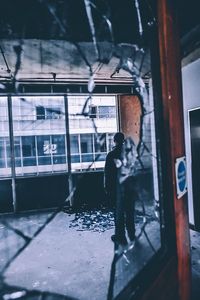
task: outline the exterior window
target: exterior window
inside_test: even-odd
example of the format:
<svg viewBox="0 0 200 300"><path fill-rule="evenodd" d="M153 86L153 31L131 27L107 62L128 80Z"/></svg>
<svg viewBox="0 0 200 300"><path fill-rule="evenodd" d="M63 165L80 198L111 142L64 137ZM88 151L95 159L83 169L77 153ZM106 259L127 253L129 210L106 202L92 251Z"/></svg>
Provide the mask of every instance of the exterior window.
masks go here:
<svg viewBox="0 0 200 300"><path fill-rule="evenodd" d="M90 118L97 118L97 106L90 106L90 110L89 114Z"/></svg>
<svg viewBox="0 0 200 300"><path fill-rule="evenodd" d="M104 163L107 152L111 149L108 144L108 135L113 136L113 132L117 132L116 109L116 100L115 96L94 96L89 100L87 102L87 97L83 96L69 96L68 99L69 123L70 141L71 153L72 171L82 171L90 166L90 169L100 169L104 168ZM82 114L83 110L87 115ZM97 131L99 136L97 137Z"/></svg>
<svg viewBox="0 0 200 300"><path fill-rule="evenodd" d="M14 139L14 143L15 159L15 166L17 167L21 167L21 160L20 145L20 137L15 137Z"/></svg>
<svg viewBox="0 0 200 300"><path fill-rule="evenodd" d="M74 163L80 163L80 157L79 148L78 135L70 135L70 139L71 153L71 162Z"/></svg>
<svg viewBox="0 0 200 300"><path fill-rule="evenodd" d="M107 145L106 140L106 134L104 133L98 135L98 140L96 136L95 137L95 160L100 161L104 161L106 157L107 152L106 150L107 148L106 143Z"/></svg>
<svg viewBox="0 0 200 300"><path fill-rule="evenodd" d="M17 176L29 174L32 174L60 172L66 171L66 156L65 133L66 133L65 126L64 103L64 97L46 96L28 96L26 97L12 97L13 126L15 149L15 163Z"/></svg>
<svg viewBox="0 0 200 300"><path fill-rule="evenodd" d="M65 164L66 162L65 142L65 136L63 135L53 135L52 138L52 144L50 145L54 145L52 147L53 164Z"/></svg>
<svg viewBox="0 0 200 300"><path fill-rule="evenodd" d="M67 160L64 97L48 96L32 96L20 97L14 96L12 100L13 128L16 176L26 176L26 174L33 174L38 175L43 173L66 172L67 166ZM71 164L72 171L83 171L89 168L94 169L102 169L104 166L104 161L109 148L109 135L116 131L116 117L115 96L93 96L86 105L87 96L68 96L69 123ZM11 176L11 162L10 145L7 108L7 98L2 97L0 104L0 176ZM82 115L84 109L87 114ZM97 131L99 136L97 137Z"/></svg>
<svg viewBox="0 0 200 300"><path fill-rule="evenodd" d="M90 106L89 113L90 118L116 118L116 107L114 106L96 106L92 105L94 106Z"/></svg>
<svg viewBox="0 0 200 300"><path fill-rule="evenodd" d="M5 154L6 156L5 149L5 145L4 138L1 137L0 140L0 168L4 168L6 167L6 163L5 156L6 158Z"/></svg>
<svg viewBox="0 0 200 300"><path fill-rule="evenodd" d="M5 139L6 147L7 161L7 166L10 167L11 167L11 155L10 146L10 142L9 137L6 137Z"/></svg>
<svg viewBox="0 0 200 300"><path fill-rule="evenodd" d="M100 106L98 107L99 113L99 118L115 118L116 116L116 110L115 106Z"/></svg>
<svg viewBox="0 0 200 300"><path fill-rule="evenodd" d="M37 120L46 119L59 119L61 116L62 115L61 110L59 107L52 108L48 107L38 106L36 108L36 116Z"/></svg>
<svg viewBox="0 0 200 300"><path fill-rule="evenodd" d="M51 165L51 153L56 153L57 149L57 145L51 144L50 140L50 136L46 136L40 135L42 136L37 136L37 142L38 160L38 164L41 165Z"/></svg>
<svg viewBox="0 0 200 300"><path fill-rule="evenodd" d="M37 106L36 108L36 112L37 120L45 119L45 108L42 106Z"/></svg>
<svg viewBox="0 0 200 300"><path fill-rule="evenodd" d="M81 154L82 162L92 162L93 160L93 156L92 152L93 154L92 139L92 134L83 134L79 137L81 137Z"/></svg>
<svg viewBox="0 0 200 300"><path fill-rule="evenodd" d="M0 97L0 177L6 177L11 175L11 169L10 150L9 129L8 120L8 108L7 97Z"/></svg>
<svg viewBox="0 0 200 300"><path fill-rule="evenodd" d="M62 114L61 109L58 107L53 107L51 108L45 108L45 118L48 119L57 119L61 118Z"/></svg>
<svg viewBox="0 0 200 300"><path fill-rule="evenodd" d="M23 162L23 166L35 166L36 164L36 157L35 144L35 140L33 136L23 136L22 139L22 148Z"/></svg>

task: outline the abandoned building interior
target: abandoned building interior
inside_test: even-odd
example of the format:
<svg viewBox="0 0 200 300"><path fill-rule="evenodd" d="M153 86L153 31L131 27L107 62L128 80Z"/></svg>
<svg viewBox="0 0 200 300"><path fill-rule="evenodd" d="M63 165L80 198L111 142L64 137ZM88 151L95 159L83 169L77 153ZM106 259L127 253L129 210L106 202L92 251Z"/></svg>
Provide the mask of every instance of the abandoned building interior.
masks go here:
<svg viewBox="0 0 200 300"><path fill-rule="evenodd" d="M200 71L200 28L198 12L198 1L146 0L128 0L122 1L102 0L2 0L0 4L0 234L0 295L3 300L17 299L126 300L199 300L200 264L198 257L200 253L200 204L199 200L200 190L199 180L200 108L199 100L200 88L198 81ZM125 244L114 241L117 220L117 205L128 199L121 186L134 176L134 192L130 191L134 204L134 239L128 238ZM111 205L105 186L105 163L108 153L115 147L114 138L116 132L122 132L125 138L119 158L113 160L117 171L116 205ZM128 210L124 221L128 230Z"/></svg>

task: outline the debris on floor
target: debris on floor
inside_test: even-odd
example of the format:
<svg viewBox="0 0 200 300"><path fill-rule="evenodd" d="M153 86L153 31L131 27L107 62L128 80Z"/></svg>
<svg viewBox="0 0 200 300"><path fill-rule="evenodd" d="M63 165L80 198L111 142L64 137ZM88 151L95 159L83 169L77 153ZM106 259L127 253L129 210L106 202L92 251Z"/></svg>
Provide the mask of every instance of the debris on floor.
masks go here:
<svg viewBox="0 0 200 300"><path fill-rule="evenodd" d="M78 231L90 231L103 232L110 229L114 227L114 212L110 210L103 208L99 209L94 209L77 212L76 211L75 216L73 220L71 220L69 227L74 228ZM69 208L63 210L63 211L69 214L73 214L73 210Z"/></svg>
<svg viewBox="0 0 200 300"><path fill-rule="evenodd" d="M114 228L114 210L103 207L98 209L89 209L86 207L81 207L78 211L74 211L72 207L65 207L62 211L70 215L74 214L74 218L70 223L69 227L74 228L78 231L92 231L103 232L112 228ZM147 214L144 216L144 214L140 211L136 210L135 213L135 220L136 228L144 223L144 217L146 218L148 222L155 220L155 217L153 217Z"/></svg>

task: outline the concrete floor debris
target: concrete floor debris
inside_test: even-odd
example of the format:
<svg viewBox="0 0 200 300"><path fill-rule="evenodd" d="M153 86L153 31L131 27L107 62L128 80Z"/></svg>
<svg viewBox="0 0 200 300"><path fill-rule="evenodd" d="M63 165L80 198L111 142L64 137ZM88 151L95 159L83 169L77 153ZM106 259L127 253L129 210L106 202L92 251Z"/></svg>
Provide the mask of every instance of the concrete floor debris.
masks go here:
<svg viewBox="0 0 200 300"><path fill-rule="evenodd" d="M78 231L90 231L103 232L107 230L112 229L114 226L114 212L104 208L101 209L97 210L89 210L78 212L75 213L74 219L72 219L69 226L70 228L74 228ZM68 212L69 214L70 210L65 209L64 212Z"/></svg>

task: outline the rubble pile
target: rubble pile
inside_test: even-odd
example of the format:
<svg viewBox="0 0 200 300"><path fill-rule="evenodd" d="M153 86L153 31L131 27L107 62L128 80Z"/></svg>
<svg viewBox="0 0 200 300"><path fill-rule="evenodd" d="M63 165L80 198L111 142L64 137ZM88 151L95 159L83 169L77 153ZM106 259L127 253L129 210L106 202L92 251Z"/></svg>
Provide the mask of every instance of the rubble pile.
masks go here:
<svg viewBox="0 0 200 300"><path fill-rule="evenodd" d="M69 227L74 228L78 231L90 231L103 232L110 229L114 227L114 215L113 211L109 211L104 209L101 209L97 210L89 210L78 212L75 213L75 216L73 220L71 220ZM64 211L71 214L72 212L68 211Z"/></svg>
<svg viewBox="0 0 200 300"><path fill-rule="evenodd" d="M74 215L74 219L71 220L70 223L69 227L74 229L78 231L88 231L103 232L112 228L114 228L115 225L114 220L114 211L110 209L110 210L103 207L104 208L96 209L89 209L85 207L81 207L78 211L74 211L72 207L66 207L62 210L69 215ZM138 228L142 226L144 222L147 223L154 221L156 219L155 216L149 215L150 214L145 214L137 209L136 208L135 215L135 222L136 228Z"/></svg>

